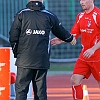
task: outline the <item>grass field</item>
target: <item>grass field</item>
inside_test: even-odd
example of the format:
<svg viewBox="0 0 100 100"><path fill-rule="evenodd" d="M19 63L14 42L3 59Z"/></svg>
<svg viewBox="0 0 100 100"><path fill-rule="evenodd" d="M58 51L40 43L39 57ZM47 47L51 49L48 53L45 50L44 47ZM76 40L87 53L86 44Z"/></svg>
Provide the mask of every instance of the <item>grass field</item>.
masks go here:
<svg viewBox="0 0 100 100"><path fill-rule="evenodd" d="M51 62L50 67L49 71L72 71L75 63L74 62L72 63L52 63Z"/></svg>

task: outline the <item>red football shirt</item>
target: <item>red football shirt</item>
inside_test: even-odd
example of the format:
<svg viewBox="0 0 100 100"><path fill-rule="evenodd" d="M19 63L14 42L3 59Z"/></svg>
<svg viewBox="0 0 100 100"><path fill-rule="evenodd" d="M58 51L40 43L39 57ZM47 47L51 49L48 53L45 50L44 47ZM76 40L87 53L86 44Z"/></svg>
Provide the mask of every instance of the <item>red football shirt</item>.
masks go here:
<svg viewBox="0 0 100 100"><path fill-rule="evenodd" d="M100 9L99 9L96 7L94 7L94 8L91 12L87 14L86 12L83 12L77 15L79 16L76 17L76 21L71 31L72 34L76 34L76 38L80 37L78 36L81 35L81 43L83 48L80 54L79 59L86 61L100 61L100 49L99 49L89 58L88 59L83 57L83 55L84 51L85 51L93 46L100 41Z"/></svg>

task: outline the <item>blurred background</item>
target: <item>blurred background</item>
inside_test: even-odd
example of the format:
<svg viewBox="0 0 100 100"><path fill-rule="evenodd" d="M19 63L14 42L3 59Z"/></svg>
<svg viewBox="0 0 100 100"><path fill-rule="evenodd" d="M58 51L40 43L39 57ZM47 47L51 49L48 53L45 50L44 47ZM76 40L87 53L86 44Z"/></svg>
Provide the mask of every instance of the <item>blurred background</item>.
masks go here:
<svg viewBox="0 0 100 100"><path fill-rule="evenodd" d="M10 47L9 42L9 32L12 22L14 18L14 14L21 9L26 7L26 5L28 1L29 0L0 0L0 47ZM46 8L47 9L51 11L56 14L64 27L69 31L70 31L75 21L75 19L77 15L80 11L82 11L81 7L79 3L79 0L44 0L44 4ZM81 48L81 46L79 42L80 42L80 38L79 40L78 38L77 43L75 46L71 46L69 43L65 43L55 46L51 46L51 54L50 59L51 63L56 63L63 62L61 63L69 62L67 63L71 62L75 62L80 52ZM95 0L95 5L100 8L100 0ZM55 36L52 34L50 34L50 37L52 38Z"/></svg>
<svg viewBox="0 0 100 100"><path fill-rule="evenodd" d="M65 74L66 76L50 77L48 77L48 87L49 87L48 91L50 96L49 95L50 100L66 100L66 99L67 97L68 99L67 100L71 100L72 100L71 89L69 88L70 86L69 79L70 81L70 76L72 72L74 64L78 57L81 49L80 41L80 37L77 41L77 44L74 46L70 45L69 43L65 43L55 46L51 46L51 54L50 58L51 66L49 73L48 71L48 76L51 76L61 74ZM25 8L27 3L28 3L28 0L0 0L0 48L5 47L3 48L8 47L10 48L9 39L9 33L12 22L14 18L15 13L17 13L20 9ZM64 27L69 31L70 31L75 21L75 19L78 13L79 13L83 10L82 9L79 3L80 0L44 0L44 4L47 10L49 10L56 14L59 19ZM10 62L11 70L12 71L16 72L16 70L14 66L15 60L13 57L12 51L11 53L11 58ZM100 0L95 0L95 5L100 8ZM92 81L90 79L88 83L91 83L91 85L87 85L94 87L94 85L97 86L97 84L92 83L96 81ZM58 95L57 95L55 91L55 98L54 98L54 92L52 93L51 90L52 89L56 91L56 88L60 87L57 91ZM55 37L52 33L50 33L50 37L51 39ZM100 96L98 93L95 93L95 94L94 93L93 87L91 90L93 90L93 94L92 94L90 94L91 96L94 94L96 96L97 96L96 94L98 94ZM29 93L29 97L30 97L32 93L30 92L33 90L30 90ZM66 90L63 94L63 92L61 92L66 88ZM98 92L100 90L94 89ZM68 96L70 94L71 99L68 98L70 96ZM11 93L11 97L13 94L14 93ZM98 100L96 99L95 99L92 97L93 99L94 100ZM57 97L59 97L60 98L55 99ZM60 97L60 93L62 96ZM69 93L68 94L67 96L67 94L65 93ZM52 94L53 94L53 97L51 95ZM12 88L11 92L13 90ZM67 90L68 88L68 92L67 92ZM64 94L65 96L65 97L63 96ZM55 83L57 84L52 84ZM60 90L62 89L62 91ZM90 90L89 92L91 92ZM14 95L15 97L15 94Z"/></svg>

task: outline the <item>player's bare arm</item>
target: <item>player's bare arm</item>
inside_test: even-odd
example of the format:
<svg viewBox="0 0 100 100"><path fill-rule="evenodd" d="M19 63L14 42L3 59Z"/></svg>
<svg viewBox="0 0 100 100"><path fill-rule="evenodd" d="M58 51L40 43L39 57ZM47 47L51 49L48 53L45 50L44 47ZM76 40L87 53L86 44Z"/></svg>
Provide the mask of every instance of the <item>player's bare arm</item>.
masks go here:
<svg viewBox="0 0 100 100"><path fill-rule="evenodd" d="M60 39L56 37L56 38L51 39L50 42L51 45L55 46L55 45L63 43L63 42L65 42Z"/></svg>
<svg viewBox="0 0 100 100"><path fill-rule="evenodd" d="M85 51L83 55L85 58L89 58L94 54L96 50L100 49L100 40L98 43L91 48Z"/></svg>
<svg viewBox="0 0 100 100"><path fill-rule="evenodd" d="M60 39L56 37L57 38L54 38L50 40L50 44L54 46L60 44L64 42L65 41L63 41ZM75 39L76 34L73 34L74 38L73 36L73 39L70 43L73 45L77 44L76 43L76 37Z"/></svg>

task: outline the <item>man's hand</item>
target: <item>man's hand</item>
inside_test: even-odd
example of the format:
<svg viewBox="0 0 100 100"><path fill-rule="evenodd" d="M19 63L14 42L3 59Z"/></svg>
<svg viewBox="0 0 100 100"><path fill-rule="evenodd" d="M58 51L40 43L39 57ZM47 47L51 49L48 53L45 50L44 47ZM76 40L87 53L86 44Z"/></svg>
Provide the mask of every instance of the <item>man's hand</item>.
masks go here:
<svg viewBox="0 0 100 100"><path fill-rule="evenodd" d="M75 45L76 43L76 37L75 39L76 34L73 34L73 39L70 43L72 44L70 45Z"/></svg>
<svg viewBox="0 0 100 100"><path fill-rule="evenodd" d="M56 38L51 39L50 42L51 45L55 46L55 45L63 43L63 42L65 42L60 39L56 37Z"/></svg>
<svg viewBox="0 0 100 100"><path fill-rule="evenodd" d="M99 42L89 49L84 52L83 56L86 58L90 58L96 51L96 50L100 49L100 40Z"/></svg>
<svg viewBox="0 0 100 100"><path fill-rule="evenodd" d="M73 39L70 43L72 44L70 45L75 45L76 43L76 38L74 36Z"/></svg>
<svg viewBox="0 0 100 100"><path fill-rule="evenodd" d="M89 58L94 54L95 50L91 48L87 50L83 53L83 55L85 58Z"/></svg>
<svg viewBox="0 0 100 100"><path fill-rule="evenodd" d="M63 41L60 39L56 37L57 38L54 38L50 40L50 44L54 46L60 44L64 42L65 41ZM76 37L75 39L76 34L73 34L74 38L73 36L73 39L70 43L73 45L77 44L76 43Z"/></svg>

